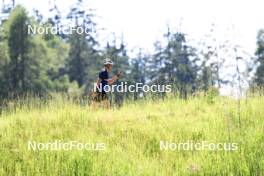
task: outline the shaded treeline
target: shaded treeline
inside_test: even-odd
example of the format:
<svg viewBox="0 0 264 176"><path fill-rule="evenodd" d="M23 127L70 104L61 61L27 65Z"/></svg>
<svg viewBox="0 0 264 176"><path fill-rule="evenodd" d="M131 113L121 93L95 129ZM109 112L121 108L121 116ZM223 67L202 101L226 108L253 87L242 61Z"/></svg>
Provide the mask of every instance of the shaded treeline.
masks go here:
<svg viewBox="0 0 264 176"><path fill-rule="evenodd" d="M205 40L199 43L199 46L194 46L187 42L185 33L179 32L174 32L168 27L163 41L158 41L154 43L155 49L155 53L150 54L139 48L135 57L130 57L123 38L118 40L115 36L113 40L103 44L98 41L97 30L97 25L94 19L96 16L94 10L83 9L82 1L78 0L68 13L67 16L62 16L56 5L50 11L53 15L48 20L44 20L43 16L35 9L33 17L29 16L26 10L21 6L10 8L8 18L2 21L1 25L0 44L0 96L3 98L11 98L15 96L27 93L37 94L41 96L53 92L66 92L70 93L75 92L87 95L98 76L98 72L102 69L102 62L105 57L110 57L115 63L113 74L119 69L124 71L124 75L120 81L125 81L129 83L134 83L138 82L148 84L169 84L173 85L173 93L177 94L182 98L187 98L188 95L194 93L199 90L207 91L211 89L217 90L230 81L224 76L226 59L218 54L221 52L227 52L231 50L238 50L239 46L231 46L228 41L221 44L209 41L216 41L213 34L214 29L213 25L210 33ZM238 73L245 76L252 85L263 87L264 83L264 31L260 29L257 39L257 49L255 57L250 57L249 61L257 64L247 65L246 73ZM44 27L53 27L60 29L67 27L67 25L74 25L74 29L81 28L85 29L88 33L57 34L33 35L28 33L28 25L32 25ZM141 92L130 95L135 99L145 95ZM248 73L255 70L255 75L250 78ZM241 60L246 59L242 56L233 58ZM166 94L160 94L161 97Z"/></svg>

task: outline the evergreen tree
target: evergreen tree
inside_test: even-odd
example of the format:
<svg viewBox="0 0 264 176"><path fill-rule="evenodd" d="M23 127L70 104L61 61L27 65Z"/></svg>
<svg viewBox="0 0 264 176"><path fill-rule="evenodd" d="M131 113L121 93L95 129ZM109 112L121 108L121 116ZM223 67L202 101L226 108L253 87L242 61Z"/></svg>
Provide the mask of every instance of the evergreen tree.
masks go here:
<svg viewBox="0 0 264 176"><path fill-rule="evenodd" d="M140 48L138 53L136 57L136 58L131 59L131 68L130 79L132 83L141 83L145 84L149 78L148 78L147 74L148 76L148 60L150 57L144 53L143 54L143 49ZM134 92L134 100L138 99L138 97L140 94L141 93L143 94L143 92L138 92Z"/></svg>
<svg viewBox="0 0 264 176"><path fill-rule="evenodd" d="M4 34L4 31L1 31L0 36L0 69L0 97L2 97L7 94L8 90L8 82L6 72L7 74L7 65L9 61L8 50L7 42L6 37ZM3 26L2 24L1 27Z"/></svg>
<svg viewBox="0 0 264 176"><path fill-rule="evenodd" d="M197 58L193 47L187 45L185 35L181 33L174 33L176 34L171 33L168 27L168 31L165 36L167 41L166 45L164 48L160 45L156 45L158 50L153 59L154 63L153 65L158 69L158 76L151 76L156 77L155 81L158 83L167 84L171 84L179 91L180 97L186 99L188 93L194 91L196 88L197 68L197 63L196 65ZM156 69L152 68L155 73Z"/></svg>
<svg viewBox="0 0 264 176"><path fill-rule="evenodd" d="M107 44L106 48L104 52L105 52L103 56L105 58L107 57L112 59L114 63L112 74L116 74L118 71L122 71L123 73L121 79L120 77L121 80L116 81L115 85L120 85L122 80L126 82L130 82L130 79L129 81L131 71L129 68L129 57L127 54L126 48L124 42L122 38L121 40L119 48L116 43L116 39L114 35L114 40L113 40L110 45L110 42L107 42ZM115 91L113 95L114 97L114 102L117 106L121 106L124 100L124 94L119 92Z"/></svg>
<svg viewBox="0 0 264 176"><path fill-rule="evenodd" d="M27 32L27 24L29 24L29 19L27 16L26 10L22 7L21 6L17 6L12 13L7 25L8 34L7 38L8 42L8 49L10 60L8 71L9 87L11 91L19 93L27 90L28 72L28 67L30 67L30 59L29 57L30 47L32 47L32 38Z"/></svg>
<svg viewBox="0 0 264 176"><path fill-rule="evenodd" d="M221 75L221 71L223 70L225 61L223 55L227 55L228 51L229 49L230 51L230 46L226 46L228 45L228 41L221 43L218 42L216 37L214 36L216 35L215 30L215 24L212 24L211 27L210 32L206 35L205 40L200 43L200 52L199 52L201 60L199 80L199 86L202 90L206 91L211 87L216 86L218 89L221 88L222 84L226 84L228 82Z"/></svg>
<svg viewBox="0 0 264 176"><path fill-rule="evenodd" d="M256 70L254 81L254 83L258 86L262 88L264 88L264 30L260 30L258 33L257 38L257 48L256 52L257 60L258 64L259 64Z"/></svg>
<svg viewBox="0 0 264 176"><path fill-rule="evenodd" d="M94 81L96 80L97 76L96 72L99 70L100 63L102 62L97 50L98 44L94 35L96 28L96 24L93 20L94 15L89 10L83 9L83 0L78 0L75 4L71 9L67 17L75 26L75 30L74 30L73 34L69 35L68 43L70 44L70 50L66 68L70 79L70 81L75 81L78 83L79 87L86 86L86 88L91 86Z"/></svg>
<svg viewBox="0 0 264 176"><path fill-rule="evenodd" d="M129 65L129 56L127 55L127 51L122 37L121 40L120 44L118 47L117 43L115 35L113 41L108 41L104 52L104 57L108 57L112 59L113 60L115 65L113 69L113 73L116 74L119 70L123 72L122 79L126 80L127 82L129 79L129 75L131 71Z"/></svg>

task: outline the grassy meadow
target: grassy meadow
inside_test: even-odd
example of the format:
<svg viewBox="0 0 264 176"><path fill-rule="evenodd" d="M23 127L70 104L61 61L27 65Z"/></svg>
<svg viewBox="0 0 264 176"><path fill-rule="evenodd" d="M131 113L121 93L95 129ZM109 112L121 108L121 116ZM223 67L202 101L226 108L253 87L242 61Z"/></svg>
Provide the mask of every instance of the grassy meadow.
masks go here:
<svg viewBox="0 0 264 176"><path fill-rule="evenodd" d="M11 108L4 109L0 116L0 175L57 175L130 176L152 175L162 176L177 175L181 176L186 175L253 175L260 176L264 175L264 97L252 97L241 101L240 121L238 116L237 101L231 98L223 97L218 97L211 99L204 97L191 98L186 101L175 98L168 98L164 100L152 100L127 103L121 108L103 109L94 108L84 104L75 102L59 96L49 101L43 102L36 99L21 105L17 105L13 102L8 103ZM105 150L100 151L86 150L29 150L27 141L35 141L44 143L56 141L57 139L64 142L73 141L96 143L100 142L105 144ZM238 149L233 151L213 150L160 150L160 141L168 141L176 143L185 142L189 140L197 142L208 141L215 143L237 143Z"/></svg>

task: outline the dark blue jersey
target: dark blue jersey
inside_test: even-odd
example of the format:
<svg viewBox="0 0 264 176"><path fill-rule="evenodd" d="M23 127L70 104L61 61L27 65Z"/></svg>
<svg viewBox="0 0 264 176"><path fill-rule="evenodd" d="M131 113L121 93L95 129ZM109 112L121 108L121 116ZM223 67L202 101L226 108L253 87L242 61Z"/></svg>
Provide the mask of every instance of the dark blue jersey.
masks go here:
<svg viewBox="0 0 264 176"><path fill-rule="evenodd" d="M99 85L100 91L101 89L103 93L104 92L105 93L104 89L105 85L107 85L108 84L107 79L109 79L109 76L107 71L105 70L104 70L99 73L100 83L100 87Z"/></svg>

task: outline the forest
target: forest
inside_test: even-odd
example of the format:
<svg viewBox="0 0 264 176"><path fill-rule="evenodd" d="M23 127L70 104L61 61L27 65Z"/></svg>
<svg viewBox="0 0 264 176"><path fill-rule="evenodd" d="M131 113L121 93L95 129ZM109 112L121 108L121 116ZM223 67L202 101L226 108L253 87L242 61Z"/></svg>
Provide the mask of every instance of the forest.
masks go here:
<svg viewBox="0 0 264 176"><path fill-rule="evenodd" d="M184 31L176 32L172 30L168 24L167 29L162 35L164 40L154 42L155 52L153 53L145 52L144 48L136 48L132 57L129 50L126 47L126 42L124 38L113 37L113 39L104 43L100 43L97 36L97 25L94 21L96 14L91 10L82 8L82 0L75 3L66 16L61 15L56 5L51 10L53 17L47 19L35 9L33 16L30 16L26 9L20 5L3 7L3 12L9 16L2 19L1 25L0 46L1 44L0 64L0 94L2 99L11 98L27 94L43 96L50 94L52 92L62 92L67 93L74 92L79 95L88 95L91 90L92 85L98 77L98 73L102 68L103 59L107 57L112 59L115 64L113 74L122 69L124 73L118 84L123 81L130 83L134 83L138 82L151 85L156 83L169 84L173 85L173 92L181 97L185 99L196 92L212 90L218 92L223 87L230 85L233 87L238 87L242 92L262 89L264 82L264 57L263 59L264 45L263 30L259 29L256 40L256 50L255 55L251 56L241 47L232 43L231 41L217 42L214 35L214 26L213 22L209 34L197 46L193 46L186 38ZM50 29L43 34L37 33L36 27L41 28ZM142 97L142 93L138 92L131 96L135 99ZM232 73L224 74L228 69L234 69ZM245 70L240 69L241 66L246 66ZM127 97L130 95L121 95Z"/></svg>

